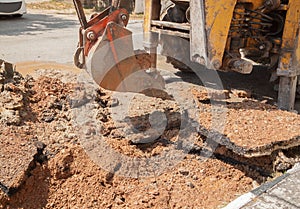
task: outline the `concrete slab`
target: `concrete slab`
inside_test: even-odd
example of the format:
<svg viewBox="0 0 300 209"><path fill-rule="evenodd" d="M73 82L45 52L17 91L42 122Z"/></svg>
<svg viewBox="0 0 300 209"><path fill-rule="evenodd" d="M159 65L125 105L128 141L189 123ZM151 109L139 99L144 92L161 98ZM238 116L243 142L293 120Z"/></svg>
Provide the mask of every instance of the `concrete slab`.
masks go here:
<svg viewBox="0 0 300 209"><path fill-rule="evenodd" d="M288 177L281 182L276 186L269 191L268 190L268 194L278 198L283 198L285 202L287 202L299 208L300 208L300 172L298 172L293 175Z"/></svg>
<svg viewBox="0 0 300 209"><path fill-rule="evenodd" d="M256 189L246 194L245 194L228 204L224 209L241 209L239 208L246 209L279 209L286 208L293 209L300 208L300 162L294 166L295 167L283 175L284 176L279 177L273 181L263 185Z"/></svg>
<svg viewBox="0 0 300 209"><path fill-rule="evenodd" d="M37 154L37 149L34 144L16 137L10 134L6 136L2 132L0 135L0 187L3 192L7 194L12 194L20 185L24 180L26 176L26 173L33 163L35 154Z"/></svg>
<svg viewBox="0 0 300 209"><path fill-rule="evenodd" d="M246 209L280 209L285 208L294 209L299 208L295 206L286 201L285 200L275 196L272 196L268 194L265 194L255 199L245 206L241 208Z"/></svg>

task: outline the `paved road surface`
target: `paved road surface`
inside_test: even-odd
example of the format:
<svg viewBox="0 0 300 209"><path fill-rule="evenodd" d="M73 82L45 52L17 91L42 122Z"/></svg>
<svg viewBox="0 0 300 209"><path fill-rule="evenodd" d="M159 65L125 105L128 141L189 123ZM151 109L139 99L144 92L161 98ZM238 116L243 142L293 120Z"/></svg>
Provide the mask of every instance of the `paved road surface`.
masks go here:
<svg viewBox="0 0 300 209"><path fill-rule="evenodd" d="M76 48L77 40L78 23L74 16L67 15L57 15L37 13L30 13L21 18L1 18L0 23L0 38L1 42L0 53L0 57L10 62L33 61L54 61L62 63L72 63L72 54Z"/></svg>
<svg viewBox="0 0 300 209"><path fill-rule="evenodd" d="M56 14L45 13L42 11L28 11L28 13L21 18L0 18L0 58L14 63L28 61L50 61L67 64L73 63L73 57L78 41L78 32L79 24L76 15ZM141 32L142 28L141 26L142 21L131 21L128 27L135 32Z"/></svg>
<svg viewBox="0 0 300 209"><path fill-rule="evenodd" d="M252 191L241 196L227 205L224 209L283 209L281 208L295 209L300 208L300 164L298 163L292 169L288 171L283 175L279 177L272 181L262 185L258 188Z"/></svg>

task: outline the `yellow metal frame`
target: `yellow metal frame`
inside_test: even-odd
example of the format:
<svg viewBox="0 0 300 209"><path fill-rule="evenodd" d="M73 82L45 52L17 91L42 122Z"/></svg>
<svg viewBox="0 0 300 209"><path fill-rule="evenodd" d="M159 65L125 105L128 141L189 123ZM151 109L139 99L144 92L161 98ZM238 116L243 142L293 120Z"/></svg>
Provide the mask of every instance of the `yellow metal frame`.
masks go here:
<svg viewBox="0 0 300 209"><path fill-rule="evenodd" d="M236 4L236 0L232 0L220 1L216 2L215 0L205 0L206 20L206 27L208 59L209 59L215 69L219 69L221 67L224 53L227 40L230 26L233 14L234 9ZM193 40L191 40L191 44L193 44Z"/></svg>
<svg viewBox="0 0 300 209"><path fill-rule="evenodd" d="M205 18L205 50L198 50L194 48L199 42L195 41L193 48L193 40L198 33L192 30L192 36L190 39L191 49L191 56L192 60L203 64L203 59L194 59L194 52L196 58L206 58L205 63L208 68L220 69L227 65L229 65L225 53L231 49L231 42L230 38L233 34L229 38L229 31L233 16L234 10L238 8L235 6L239 3L249 3L253 8L257 8L264 4L266 0L223 0L219 1L213 0L205 0L205 14L203 18ZM300 33L299 29L300 21L300 0L289 0L289 5L281 5L281 9L287 11L281 45L279 53L279 63L277 71L278 76L280 76L280 82L278 100L278 107L285 109L293 109L296 91L297 76L300 75ZM153 47L152 52L156 52L155 44L150 43L157 43L157 37L150 35L151 29L151 20L158 20L160 15L161 1L159 0L145 0L144 27L145 36L144 40L147 46ZM249 48L255 45L250 38L246 44ZM237 52L233 51L237 56L239 55L238 48L234 48ZM206 52L202 55L196 52ZM200 31L199 36L204 35ZM153 63L156 62L153 55ZM235 38L239 38L238 33ZM190 0L191 2L198 0Z"/></svg>
<svg viewBox="0 0 300 209"><path fill-rule="evenodd" d="M300 37L299 35L300 13L300 0L290 0L289 3L288 8L282 40L281 51L278 69L277 74L281 76L294 76L299 75L300 52L299 46L300 42L299 41Z"/></svg>

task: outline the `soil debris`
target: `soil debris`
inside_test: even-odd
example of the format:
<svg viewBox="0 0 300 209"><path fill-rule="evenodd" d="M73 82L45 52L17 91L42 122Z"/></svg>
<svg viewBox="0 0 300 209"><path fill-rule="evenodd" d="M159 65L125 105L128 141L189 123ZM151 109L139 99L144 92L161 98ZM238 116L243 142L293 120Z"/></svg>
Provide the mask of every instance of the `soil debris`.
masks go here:
<svg viewBox="0 0 300 209"><path fill-rule="evenodd" d="M141 95L123 94L123 99L116 94L99 88L92 84L88 87L77 81L78 75L70 73L66 74L58 71L40 70L31 77L7 79L9 71L1 74L5 78L1 92L4 96L0 103L1 110L17 111L20 121L8 123L6 119L1 121L0 148L0 183L9 185L10 177L20 168L26 175L10 195L4 194L5 188L0 191L0 208L216 208L224 206L238 196L253 189L273 175L272 165L283 171L298 160L299 147L292 152L276 153L278 143L290 138L298 139L299 115L278 110L274 106L260 102L250 98L243 98L243 102L235 102L228 98L228 91L215 94L212 99L218 107L223 105L227 108L224 132L221 143L226 142L224 146L211 147L207 155L202 155L209 143L209 139L205 133L209 133L212 126L212 112L211 95L200 89L192 90L199 110L199 130L188 136L195 140L194 145L185 153L183 158L159 175L142 163L139 167L131 167L129 163L118 164L114 170L107 169L97 162L96 157L106 155L111 151L127 159L156 159L172 149L184 153L184 145L179 133L189 128L188 118L176 100L166 100ZM248 153L240 149L250 150L267 143L273 156L250 158L238 155ZM135 172L149 169L149 175L144 177L136 176L126 177L117 173L122 166L129 166L127 176ZM103 149L93 157L89 151L98 146ZM166 160L155 162L158 167L168 165L171 161ZM107 163L116 164L120 158L105 158ZM135 141L135 139L144 139L149 135L148 141ZM150 128L155 128L159 133L152 132ZM213 112L218 116L221 112ZM86 147L84 142L90 142ZM273 126L280 127L274 130ZM1 173L7 169L6 174ZM224 120L218 120L219 124Z"/></svg>
<svg viewBox="0 0 300 209"><path fill-rule="evenodd" d="M224 129L223 133L216 134L222 138L216 139L216 141L239 154L249 156L258 156L269 155L274 151L300 145L300 131L298 127L300 126L300 115L290 112L279 110L276 106L264 103L251 98L235 101L230 98L226 101L222 103L216 103L214 108L219 107L224 110L226 110L226 114L221 115L223 120L220 120L220 123ZM209 132L212 128L214 118L220 117L218 112L213 111L211 103L207 103L207 94L205 90L195 91L194 89L194 94L198 101L198 105L200 110L200 120L201 134L208 136Z"/></svg>
<svg viewBox="0 0 300 209"><path fill-rule="evenodd" d="M26 97L28 93L28 89L26 84L28 83L28 79L24 79L21 74L15 71L15 66L0 59L0 124L11 125L19 125L21 122L22 113L22 109L24 109L26 105Z"/></svg>
<svg viewBox="0 0 300 209"><path fill-rule="evenodd" d="M19 190L19 189L27 179L29 174L35 167L37 163L42 163L55 154L64 146L65 141L70 141L75 138L74 130L68 133L66 123L70 118L69 107L67 103L67 97L71 90L71 84L69 84L69 88L59 80L47 77L41 77L35 81L31 76L24 77L16 71L14 66L8 62L1 61L0 75L2 88L0 92L0 125L1 123L0 142L0 187L4 193L11 195ZM55 124L48 123L55 121ZM48 148L45 150L46 144Z"/></svg>

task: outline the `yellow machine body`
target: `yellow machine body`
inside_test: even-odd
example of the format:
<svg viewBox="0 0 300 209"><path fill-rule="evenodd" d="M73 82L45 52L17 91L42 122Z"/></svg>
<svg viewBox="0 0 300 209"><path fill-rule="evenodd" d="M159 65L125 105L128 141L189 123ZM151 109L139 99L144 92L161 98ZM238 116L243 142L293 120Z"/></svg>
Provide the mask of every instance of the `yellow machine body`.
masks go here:
<svg viewBox="0 0 300 209"><path fill-rule="evenodd" d="M164 16L161 15L164 7L165 1L157 0L145 0L144 30L145 34L144 40L145 46L150 51L155 51L158 43L163 41L158 37L173 36L179 37L189 41L189 48L183 50L182 57L187 56L190 61L202 64L211 69L226 71L234 71L245 74L251 73L254 62L259 64L266 65L275 70L280 79L279 86L278 107L289 110L293 109L296 91L297 81L297 77L300 73L299 62L300 64L300 37L299 33L300 15L300 0L224 0L220 1L214 0L170 0L171 5L165 9ZM168 56L172 56L172 46L168 46L164 43L163 47L169 52ZM155 66L155 60L153 59L153 66ZM181 52L173 52L177 54Z"/></svg>

